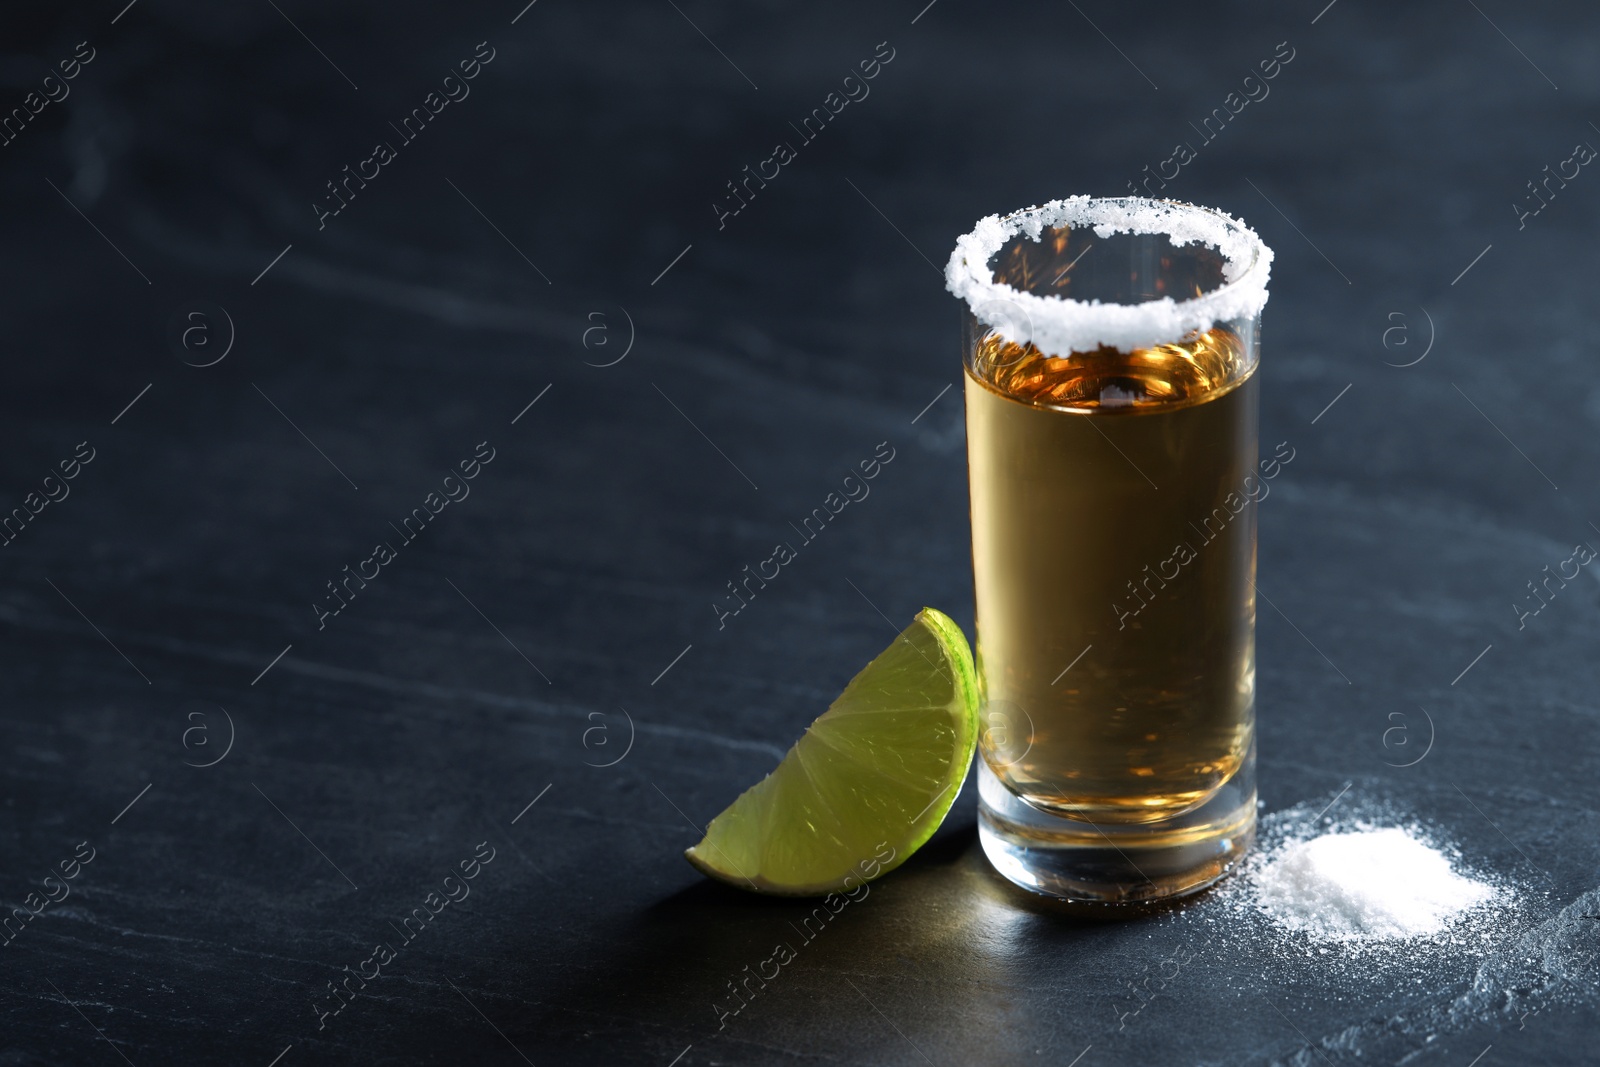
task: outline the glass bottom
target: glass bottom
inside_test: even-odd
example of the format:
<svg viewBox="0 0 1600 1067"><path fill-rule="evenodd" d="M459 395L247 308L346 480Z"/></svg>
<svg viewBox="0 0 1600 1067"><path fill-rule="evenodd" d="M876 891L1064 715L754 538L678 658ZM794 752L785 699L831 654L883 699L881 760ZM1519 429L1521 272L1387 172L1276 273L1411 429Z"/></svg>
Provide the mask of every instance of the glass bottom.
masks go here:
<svg viewBox="0 0 1600 1067"><path fill-rule="evenodd" d="M1040 894L1069 901L1109 905L1140 905L1187 896L1207 888L1229 873L1249 850L1255 836L1256 802L1253 747L1239 771L1200 807L1160 823L1133 825L1099 824L1048 813L1030 806L1010 792L979 757L979 839L991 864L1011 882Z"/></svg>

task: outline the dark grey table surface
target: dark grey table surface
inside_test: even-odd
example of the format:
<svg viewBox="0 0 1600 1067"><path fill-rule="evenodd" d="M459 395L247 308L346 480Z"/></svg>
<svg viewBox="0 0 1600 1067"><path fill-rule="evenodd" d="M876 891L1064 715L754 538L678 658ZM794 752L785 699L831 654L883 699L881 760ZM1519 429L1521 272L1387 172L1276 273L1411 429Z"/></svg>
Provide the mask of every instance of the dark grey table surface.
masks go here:
<svg viewBox="0 0 1600 1067"><path fill-rule="evenodd" d="M381 6L101 1L0 15L5 334L0 505L34 510L0 551L5 673L0 899L14 917L1 958L4 1064L312 1063L931 1064L1595 1063L1599 847L1595 568L1532 614L1527 585L1599 537L1595 261L1600 183L1574 149L1600 142L1600 22L1590 6L1541 2L1117 4L565 2ZM1420 821L1515 893L1478 942L1369 958L1307 951L1217 894L1137 922L1090 924L1034 905L992 875L976 844L971 786L931 845L840 915L724 1027L717 1006L810 908L705 883L679 854L924 603L972 623L956 308L938 268L976 217L1080 191L1114 195L1181 143L1197 152L1163 191L1250 221L1278 251L1264 337L1262 441L1296 449L1260 514L1260 780L1268 827L1324 807ZM871 490L722 630L712 602L883 441L895 454ZM1293 56L1210 143L1194 129L1274 53ZM811 141L793 128L873 55L892 56ZM726 187L779 143L796 154L736 215ZM409 943L397 929L465 861L476 877ZM383 943L394 956L342 1011L329 992ZM346 567L379 571L344 604L329 595ZM429 505L440 512L408 540L395 527Z"/></svg>

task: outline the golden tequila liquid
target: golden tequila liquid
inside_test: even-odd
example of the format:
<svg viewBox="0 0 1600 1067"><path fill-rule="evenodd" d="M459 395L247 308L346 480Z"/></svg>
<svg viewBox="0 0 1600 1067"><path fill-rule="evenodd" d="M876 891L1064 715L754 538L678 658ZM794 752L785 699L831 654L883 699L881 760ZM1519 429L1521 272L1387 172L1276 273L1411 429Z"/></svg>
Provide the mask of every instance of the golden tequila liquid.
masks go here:
<svg viewBox="0 0 1600 1067"><path fill-rule="evenodd" d="M1125 353L1105 348L1060 359L989 336L978 341L966 378L978 660L985 707L984 759L1001 784L1033 808L1074 819L1134 829L1201 808L1248 760L1253 738L1256 496L1257 412L1254 352L1228 327L1218 326L1184 341ZM1171 830L1182 838L1220 831L1213 821ZM1243 808L1229 818L1253 818L1253 785Z"/></svg>

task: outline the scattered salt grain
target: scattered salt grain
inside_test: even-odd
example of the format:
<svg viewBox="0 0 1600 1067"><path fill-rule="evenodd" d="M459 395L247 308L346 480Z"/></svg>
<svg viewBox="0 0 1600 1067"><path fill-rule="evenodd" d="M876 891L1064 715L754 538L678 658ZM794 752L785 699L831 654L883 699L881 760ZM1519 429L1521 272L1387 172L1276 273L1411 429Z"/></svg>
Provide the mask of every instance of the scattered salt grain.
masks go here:
<svg viewBox="0 0 1600 1067"><path fill-rule="evenodd" d="M1496 888L1455 872L1447 856L1401 828L1387 828L1349 832L1337 832L1284 844L1254 876L1255 904L1279 925L1302 932L1315 941L1362 941L1422 937L1440 933L1462 914L1497 898Z"/></svg>

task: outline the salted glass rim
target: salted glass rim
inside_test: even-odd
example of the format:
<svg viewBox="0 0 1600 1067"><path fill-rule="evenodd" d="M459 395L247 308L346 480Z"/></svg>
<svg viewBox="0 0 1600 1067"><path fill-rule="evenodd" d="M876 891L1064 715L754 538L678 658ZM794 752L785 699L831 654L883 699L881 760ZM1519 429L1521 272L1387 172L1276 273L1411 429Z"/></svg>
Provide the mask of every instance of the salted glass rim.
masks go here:
<svg viewBox="0 0 1600 1067"><path fill-rule="evenodd" d="M1273 252L1247 224L1215 209L1176 200L1079 195L979 220L973 231L959 238L945 270L948 291L967 302L975 318L1006 340L1031 345L1047 355L1065 355L1106 346L1126 351L1168 343L1228 321L1254 318L1266 304ZM1223 285L1179 302L1169 296L1136 304L1082 300L1024 291L996 280L988 261L1011 239L1022 234L1036 241L1047 228L1092 229L1100 239L1119 233L1166 236L1175 246L1203 243L1223 258Z"/></svg>

